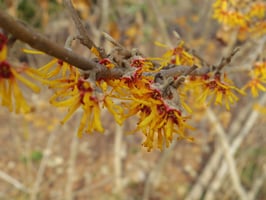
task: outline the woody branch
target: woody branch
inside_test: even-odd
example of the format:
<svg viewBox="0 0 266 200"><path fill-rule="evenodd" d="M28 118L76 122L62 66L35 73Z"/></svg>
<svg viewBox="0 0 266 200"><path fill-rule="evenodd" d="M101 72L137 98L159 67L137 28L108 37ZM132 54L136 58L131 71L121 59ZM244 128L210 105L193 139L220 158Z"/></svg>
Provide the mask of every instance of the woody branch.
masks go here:
<svg viewBox="0 0 266 200"><path fill-rule="evenodd" d="M83 57L77 54L69 49L63 47L48 39L43 35L34 30L23 23L16 20L3 11L0 11L0 26L7 32L17 39L28 44L33 48L37 50L41 51L53 57L57 58L70 64L84 71L94 71L96 74L96 79L107 78L117 78L123 76L125 73L125 69L116 62L116 67L112 69L108 69L104 66L92 60ZM173 76L184 75L194 75L199 76L215 70L215 68L209 67L211 65L203 65L203 67L191 70L186 66L180 66L174 65L161 70L162 71L151 74L155 76L159 74L159 75L165 78ZM76 27L81 35L78 37L84 45L90 48L94 47L100 52L101 56L107 56L104 51L97 47L87 35L81 22L77 15L74 11L75 11L71 2L66 0L66 4L75 23ZM230 59L224 59L227 61L231 60L232 55L229 55ZM130 57L130 56L126 58L122 56L127 61ZM228 62L223 62L222 65L228 64ZM125 53L125 47L121 53ZM131 51L126 50L126 54ZM219 66L215 67L219 69ZM146 75L151 75L150 73Z"/></svg>

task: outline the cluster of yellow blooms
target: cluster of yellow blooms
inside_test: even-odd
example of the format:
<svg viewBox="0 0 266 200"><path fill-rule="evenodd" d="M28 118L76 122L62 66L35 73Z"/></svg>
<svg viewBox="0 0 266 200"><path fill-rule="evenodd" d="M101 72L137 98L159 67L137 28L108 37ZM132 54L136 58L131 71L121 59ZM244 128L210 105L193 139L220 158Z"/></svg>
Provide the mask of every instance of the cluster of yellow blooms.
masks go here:
<svg viewBox="0 0 266 200"><path fill-rule="evenodd" d="M213 17L215 19L226 27L231 28L238 28L239 34L244 35L250 33L253 35L260 36L266 34L266 23L265 18L266 14L266 2L262 0L253 1L251 0L246 1L236 0L217 0L213 5L214 10Z"/></svg>
<svg viewBox="0 0 266 200"><path fill-rule="evenodd" d="M187 117L183 116L181 109L177 106L169 103L167 99L171 100L172 97L163 97L162 93L155 83L153 78L145 76L142 73L149 71L152 64L151 62L142 58L132 60L131 67L137 69L132 72L131 76L124 77L114 80L106 80L107 84L113 88L107 96L110 98L114 98L120 100L120 105L124 108L120 119L124 120L132 116L138 115L139 117L137 127L133 132L140 130L147 137L143 144L149 152L154 146L156 144L159 149L162 149L164 144L168 147L174 138L174 134L178 134L178 138L192 140L192 137L187 136L185 132L186 128L192 128L186 124ZM113 103L108 103L108 110L114 106Z"/></svg>
<svg viewBox="0 0 266 200"><path fill-rule="evenodd" d="M195 62L196 58L185 50L183 42L181 42L174 48L169 48L163 56L157 59L159 62L159 67L154 65L152 59L144 58L139 55L131 56L129 70L122 77L116 78L104 78L97 80L93 80L93 76L88 78L75 67L55 58L45 65L36 70L27 66L17 67L11 66L7 60L7 38L2 34L0 34L0 100L2 100L2 105L8 107L11 112L15 104L16 108L15 111L24 113L30 111L30 108L26 102L18 85L18 81L24 84L35 92L39 92L39 87L34 84L29 78L37 79L54 91L53 95L50 99L50 103L57 107L63 107L67 109L67 113L62 122L63 124L70 119L76 111L80 110L82 114L78 131L78 135L82 137L82 133L105 132L101 122L101 112L104 107L113 115L117 123L121 124L127 119L132 116L138 116L137 128L131 132L141 131L145 137L143 145L149 151L155 147L162 149L169 146L175 138L181 139L194 140L187 133L187 129L193 129L187 123L191 110L184 100L194 93L198 95L197 99L199 103L203 103L207 101L223 105L229 110L231 104L238 100L235 92L242 94L243 92L234 86L233 84L224 74L211 72L201 76L187 75L181 87L176 88L169 84L165 86L157 81L151 74L155 74L171 64L178 65L186 65L189 69ZM265 81L266 69L264 64L257 64L254 69L254 73L260 81ZM101 59L96 51L95 55L99 63L109 69L116 67L116 65L111 59L107 58ZM25 51L29 53L37 53L39 52ZM261 86L255 86L264 91ZM30 76L26 80L25 75ZM179 77L173 77L175 81Z"/></svg>
<svg viewBox="0 0 266 200"><path fill-rule="evenodd" d="M226 74L216 73L210 73L201 76L195 77L196 76L191 76L186 85L189 89L189 90L193 90L193 94L197 96L194 98L196 98L198 102L202 103L207 102L221 105L225 106L227 110L230 110L230 105L238 101L238 98L235 93L242 94L243 96L244 92L243 91L234 86L233 85L232 81L226 77Z"/></svg>
<svg viewBox="0 0 266 200"><path fill-rule="evenodd" d="M185 50L183 41L180 41L177 46L178 47L173 48L169 48L169 47L163 44L157 42L155 43L156 45L167 49L167 51L163 54L161 58L158 58L162 67L166 66L170 64L179 65L191 66L194 64L195 58Z"/></svg>
<svg viewBox="0 0 266 200"><path fill-rule="evenodd" d="M250 75L251 79L243 88L243 90L245 90L249 88L253 97L258 97L259 93L259 91L266 92L266 61L262 61L260 62L256 62L254 65L252 70L249 75Z"/></svg>
<svg viewBox="0 0 266 200"><path fill-rule="evenodd" d="M2 105L7 107L11 113L14 109L16 113L26 113L30 111L30 107L27 103L18 85L19 81L25 85L33 91L35 92L39 92L39 87L33 83L29 79L30 78L37 80L41 80L42 78L41 73L34 69L26 65L20 66L18 67L11 65L7 58L7 37L0 32L0 101L2 98Z"/></svg>

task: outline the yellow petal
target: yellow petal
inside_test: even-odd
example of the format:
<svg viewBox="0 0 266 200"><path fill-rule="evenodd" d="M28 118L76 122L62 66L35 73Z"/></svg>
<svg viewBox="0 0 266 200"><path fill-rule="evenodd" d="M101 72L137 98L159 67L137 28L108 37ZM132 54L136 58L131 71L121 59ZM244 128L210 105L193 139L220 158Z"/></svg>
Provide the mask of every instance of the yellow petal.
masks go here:
<svg viewBox="0 0 266 200"><path fill-rule="evenodd" d="M6 60L7 56L7 48L5 44L0 52L0 62Z"/></svg>
<svg viewBox="0 0 266 200"><path fill-rule="evenodd" d="M56 59L51 60L50 62L43 66L38 69L39 72L40 70L40 72L45 74L48 73L49 70L56 64L58 60Z"/></svg>
<svg viewBox="0 0 266 200"><path fill-rule="evenodd" d="M18 86L17 85L16 81L14 80L12 80L11 83L12 88L11 90L13 91L15 102L15 107L16 105L15 112L18 113L26 113L30 111L30 108L27 103Z"/></svg>
<svg viewBox="0 0 266 200"><path fill-rule="evenodd" d="M81 104L80 99L80 94L76 94L76 95L68 99L61 101L58 102L54 101L50 101L51 104L58 107L64 107L69 106L75 104Z"/></svg>
<svg viewBox="0 0 266 200"><path fill-rule="evenodd" d="M22 48L22 50L24 53L33 54L46 54L44 52L35 50L28 49Z"/></svg>
<svg viewBox="0 0 266 200"><path fill-rule="evenodd" d="M32 90L37 93L40 91L40 88L36 85L22 76L16 72L17 71L11 68L11 70L15 77L23 83Z"/></svg>
<svg viewBox="0 0 266 200"><path fill-rule="evenodd" d="M61 122L63 125L68 119L69 121L69 119L73 114L79 107L80 106L80 102L78 101L76 102L74 103L76 104L71 105L71 107L69 109L67 114Z"/></svg>
<svg viewBox="0 0 266 200"><path fill-rule="evenodd" d="M93 122L95 126L95 130L97 130L98 132L102 132L104 131L104 127L103 129L100 117L100 110L98 106L94 106L94 122Z"/></svg>
<svg viewBox="0 0 266 200"><path fill-rule="evenodd" d="M153 110L152 110L150 114L144 118L144 120L139 123L138 126L138 127L142 128L140 127L148 126L149 123L152 123L150 122L156 118L156 115Z"/></svg>
<svg viewBox="0 0 266 200"><path fill-rule="evenodd" d="M83 112L83 113L80 123L78 130L78 137L82 137L82 132L83 132L88 120L90 113L88 112Z"/></svg>
<svg viewBox="0 0 266 200"><path fill-rule="evenodd" d="M2 105L7 107L8 108L10 112L12 112L13 106L12 107L12 102L11 91L10 84L8 84L8 81L3 80L5 79L0 79L0 91L1 91L0 93L2 101Z"/></svg>

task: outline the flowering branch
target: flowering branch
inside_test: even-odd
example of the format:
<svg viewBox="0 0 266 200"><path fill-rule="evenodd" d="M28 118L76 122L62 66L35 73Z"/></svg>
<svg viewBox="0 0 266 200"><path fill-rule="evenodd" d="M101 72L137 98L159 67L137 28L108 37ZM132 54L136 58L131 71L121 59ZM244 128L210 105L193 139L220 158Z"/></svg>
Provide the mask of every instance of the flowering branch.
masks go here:
<svg viewBox="0 0 266 200"><path fill-rule="evenodd" d="M0 76L3 80L1 85L3 89L2 96L2 104L13 111L12 94L16 100L16 113L27 112L31 109L25 101L18 87L17 81L21 81L36 93L40 90L38 86L23 77L23 73L36 79L47 85L54 90L54 94L50 99L50 103L55 106L67 108L67 114L61 122L63 124L70 119L77 109L81 108L83 112L77 133L80 137L85 132L90 133L94 131L103 132L104 130L100 118L102 108L106 107L113 116L118 124L122 124L126 119L134 115L139 115L139 121L134 132L140 130L146 138L143 144L150 151L155 145L161 150L164 146L169 147L177 133L179 139L194 140L187 134L186 129L193 129L186 122L191 117L186 115L193 111L187 104L190 92L201 103L211 101L216 104L225 105L229 111L231 104L238 100L236 93L242 93L220 70L230 62L236 51L227 57L222 59L221 63L216 66L208 64L204 59L189 49L179 37L175 47L171 47L157 43L168 50L159 58L148 58L135 49L128 50L107 34L103 36L114 45L108 55L98 47L94 43L89 37L70 0L65 0L65 4L69 10L79 33L78 39L95 55L91 60L81 57L70 50L70 41L77 37L72 37L66 41L65 47L60 47L32 29L22 24L3 12L0 13L0 26L13 37L29 44L34 48L54 57L50 62L36 70L28 66L24 67L14 67L7 57L7 37L0 33ZM38 53L28 49L28 53Z"/></svg>
<svg viewBox="0 0 266 200"><path fill-rule="evenodd" d="M109 70L101 65L86 58L80 56L74 52L67 49L58 45L54 42L48 39L41 34L21 23L20 23L4 12L0 12L0 26L5 30L11 34L16 38L30 45L30 46L47 54L62 60L80 69L85 71L94 69L97 73L97 79L109 77L113 77L115 78L123 75L123 71L120 69L115 69ZM165 77L181 74L188 70L188 67L179 66L175 66L177 67L159 71L161 75ZM197 75L201 75L207 73L209 70L208 66L197 70L190 74ZM150 75L152 73L146 73L146 75Z"/></svg>
<svg viewBox="0 0 266 200"><path fill-rule="evenodd" d="M1 27L5 30L11 34L16 38L28 44L32 47L45 53L51 56L58 58L83 70L87 70L95 68L99 68L96 63L93 62L76 54L73 52L58 45L54 42L48 39L42 35L36 32L30 28L23 24L17 21L3 11L1 11L0 14L0 27Z"/></svg>

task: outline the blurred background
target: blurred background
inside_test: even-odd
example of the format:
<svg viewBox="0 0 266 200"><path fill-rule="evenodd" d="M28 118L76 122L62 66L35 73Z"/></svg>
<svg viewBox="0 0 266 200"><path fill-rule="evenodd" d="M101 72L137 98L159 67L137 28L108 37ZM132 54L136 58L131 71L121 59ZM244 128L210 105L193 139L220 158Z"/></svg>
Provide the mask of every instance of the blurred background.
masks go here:
<svg viewBox="0 0 266 200"><path fill-rule="evenodd" d="M141 133L127 135L122 133L134 129L136 121L132 119L120 128L106 110L103 115L102 120L106 130L104 134L85 135L80 139L75 136L79 117L79 112L67 123L61 127L60 122L66 111L49 106L50 91L43 86L42 94L36 95L26 90L27 98L32 104L32 112L26 115L18 115L8 112L5 107L0 107L0 199L29 200L44 200L48 199L65 200L107 199L114 200L173 200L177 199L196 200L215 200L219 199L228 200L240 199L239 193L243 192L248 195L247 199L266 199L266 139L265 135L266 123L266 112L259 113L253 106L265 103L266 96L262 94L256 99L248 94L240 99L232 108L230 112L221 107L212 107L206 114L206 108L199 107L194 99L188 100L194 111L190 123L196 129L188 133L196 138L195 142L177 141L170 148L163 151L155 150L148 152L141 145L143 138ZM158 41L171 47L178 43L172 32L177 31L189 48L193 49L210 63L217 64L221 58L231 52L234 47L239 46L241 50L234 59L229 68L229 75L240 89L248 80L247 72L259 56L265 56L265 39L257 38L237 38L235 30L221 28L212 17L212 8L213 0L158 0L154 1L130 0L72 0L89 33L94 42L109 51L113 46L101 36L101 32L105 31L122 44L129 49L137 48L145 55L151 57L160 56L166 49L155 46L154 42ZM63 0L0 0L0 7L11 15L24 21L57 43L63 46L68 36L77 34L77 32L69 14L63 4ZM26 55L21 52L21 47L28 46L17 41L10 54L16 59L37 68L48 62L50 58L46 56ZM89 58L91 52L78 42L74 42L73 50ZM228 145L224 147L218 134L222 132ZM230 154L232 159L230 166L224 156Z"/></svg>

